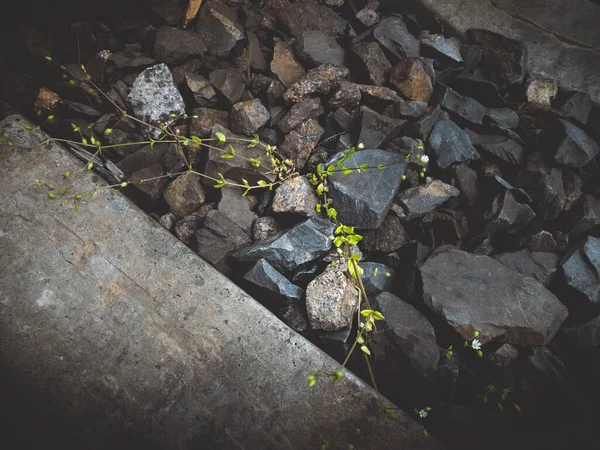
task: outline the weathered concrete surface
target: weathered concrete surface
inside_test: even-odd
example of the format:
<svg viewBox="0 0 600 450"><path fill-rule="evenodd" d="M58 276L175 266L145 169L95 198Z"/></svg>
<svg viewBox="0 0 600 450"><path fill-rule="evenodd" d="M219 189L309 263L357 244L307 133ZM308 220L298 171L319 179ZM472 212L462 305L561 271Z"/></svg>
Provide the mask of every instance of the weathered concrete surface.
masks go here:
<svg viewBox="0 0 600 450"><path fill-rule="evenodd" d="M375 419L376 397L374 392L350 373L337 386L325 379L310 389L304 377L315 368L335 369L337 364L244 293L137 208L125 196L102 189L76 213L61 200L50 200L40 188L28 186L35 178L61 187L61 174L68 170L74 175L81 165L57 146L11 152L3 139L0 148L7 156L0 160L0 325L1 425L7 429L2 438L14 448L111 449L313 449L325 438L335 448L345 448L358 425L364 433ZM369 444L373 449L441 449L435 438L424 438L421 427L401 411L397 421L380 421L376 439ZM0 122L0 131L6 130L17 145L32 141L17 115ZM95 185L91 172L84 172L77 191L85 192Z"/></svg>
<svg viewBox="0 0 600 450"><path fill-rule="evenodd" d="M412 0L434 13L457 34L465 38L466 30L470 28L481 28L502 34L508 37L526 42L528 53L528 73L557 80L560 86L571 89L588 92L595 105L600 105L600 15L600 4L589 0L543 0L529 1L507 0Z"/></svg>

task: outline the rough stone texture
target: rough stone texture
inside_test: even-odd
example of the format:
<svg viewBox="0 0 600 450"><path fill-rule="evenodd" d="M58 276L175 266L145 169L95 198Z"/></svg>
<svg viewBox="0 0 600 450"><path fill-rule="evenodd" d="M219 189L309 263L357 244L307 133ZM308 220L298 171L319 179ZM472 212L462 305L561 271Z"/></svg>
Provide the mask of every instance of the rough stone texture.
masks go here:
<svg viewBox="0 0 600 450"><path fill-rule="evenodd" d="M345 61L345 54L344 50L337 42L334 38L320 31L312 30L308 30L303 33L297 41L295 45L296 52L303 61L311 68L327 63L342 66Z"/></svg>
<svg viewBox="0 0 600 450"><path fill-rule="evenodd" d="M205 106L215 100L216 92L209 80L200 75L193 73L185 73L185 82L187 87L193 95L198 106Z"/></svg>
<svg viewBox="0 0 600 450"><path fill-rule="evenodd" d="M165 175L162 165L158 163L156 163L132 173L128 179L128 181L132 183L135 188L147 196L151 200L156 200L160 198L164 189L168 183L168 178L157 178Z"/></svg>
<svg viewBox="0 0 600 450"><path fill-rule="evenodd" d="M341 165L353 170L363 164L367 164L373 168L359 171L355 170L345 175L340 171L334 173L329 177L330 187L330 194L338 214L338 218L341 223L363 229L374 229L380 226L388 213L401 182L401 178L406 168L404 161L399 155L381 150L363 150L355 153L350 160ZM339 152L328 164L332 164L344 155ZM387 167L379 169L380 164Z"/></svg>
<svg viewBox="0 0 600 450"><path fill-rule="evenodd" d="M418 40L410 34L402 18L398 15L392 15L381 20L378 25L374 28L373 35L378 42L397 57L402 60L408 57L418 57L420 53L420 46Z"/></svg>
<svg viewBox="0 0 600 450"><path fill-rule="evenodd" d="M570 250L563 258L561 262L565 281L571 287L582 294L590 303L600 304L600 238L588 236L583 242Z"/></svg>
<svg viewBox="0 0 600 450"><path fill-rule="evenodd" d="M543 166L539 169L532 167L533 170L526 170L519 174L518 185L524 188L531 197L533 201L532 205L535 210L537 215L545 220L554 220L558 215L563 210L566 198L563 181L562 172L559 168L554 167L550 168Z"/></svg>
<svg viewBox="0 0 600 450"><path fill-rule="evenodd" d="M565 337L568 343L573 346L583 350L590 350L596 347L600 346L600 314L592 319L580 325L564 328L561 330L561 334Z"/></svg>
<svg viewBox="0 0 600 450"><path fill-rule="evenodd" d="M316 30L321 31L333 37L343 37L347 27L347 23L337 14L331 8L311 0L291 3L287 0L267 0L265 11L272 14L283 28L298 39L306 30Z"/></svg>
<svg viewBox="0 0 600 450"><path fill-rule="evenodd" d="M193 110L195 115L199 118L190 120L190 134L195 135L201 138L207 138L211 136L212 129L215 125L219 125L223 127L228 127L228 119L229 115L227 111L224 111L207 108L197 108Z"/></svg>
<svg viewBox="0 0 600 450"><path fill-rule="evenodd" d="M358 106L361 100L361 93L357 84L345 81L342 81L336 91L334 92L329 101L330 106L334 108L354 108Z"/></svg>
<svg viewBox="0 0 600 450"><path fill-rule="evenodd" d="M344 265L340 264L327 266L325 271L308 284L306 291L306 306L310 324L313 330L335 331L348 326L352 321L358 305L358 294L351 279L347 277L344 271Z"/></svg>
<svg viewBox="0 0 600 450"><path fill-rule="evenodd" d="M144 70L135 80L127 99L133 111L135 117L151 125L157 126L161 123L171 124L174 119L170 118L171 112L182 116L185 112L185 105L180 93L173 83L173 78L169 69L166 64L160 64ZM145 127L146 131L151 133L154 138L158 138L162 131L151 128Z"/></svg>
<svg viewBox="0 0 600 450"><path fill-rule="evenodd" d="M519 143L505 136L499 135L479 134L467 128L466 132L472 144L476 149L484 151L502 160L512 164L522 164L525 159L525 148Z"/></svg>
<svg viewBox="0 0 600 450"><path fill-rule="evenodd" d="M512 193L513 191L508 190L494 197L491 209L491 216L496 215L487 226L485 231L490 235L500 230L504 230L509 233L514 233L528 224L536 215L532 208L528 204L519 202Z"/></svg>
<svg viewBox="0 0 600 450"><path fill-rule="evenodd" d="M255 99L239 102L233 105L229 118L230 129L235 133L250 136L254 134L258 129L267 124L270 118L269 112L263 105L259 99L255 98Z"/></svg>
<svg viewBox="0 0 600 450"><path fill-rule="evenodd" d="M575 234L582 233L592 230L596 226L600 224L600 200L597 200L592 196L586 193L576 209L574 208L572 220L573 226L571 229L571 233Z"/></svg>
<svg viewBox="0 0 600 450"><path fill-rule="evenodd" d="M471 97L485 106L489 108L501 108L506 106L506 102L500 94L497 87L493 82L475 75L467 73L462 73L451 81L451 87L463 96Z"/></svg>
<svg viewBox="0 0 600 450"><path fill-rule="evenodd" d="M274 49L273 59L271 63L271 70L279 79L283 85L287 88L301 79L305 75L305 71L301 64L296 59L290 45L282 41L280 41L275 44Z"/></svg>
<svg viewBox="0 0 600 450"><path fill-rule="evenodd" d="M378 251L388 253L394 252L409 242L410 238L402 226L399 219L395 214L389 213L377 230L367 231L362 233L363 239L360 244L362 248L368 251Z"/></svg>
<svg viewBox="0 0 600 450"><path fill-rule="evenodd" d="M290 329L232 283L227 280L123 196L102 188L77 213L61 201L50 201L40 189L29 188L23 174L60 186L63 173L81 165L58 145L11 153L4 141L0 144L7 157L0 161L0 177L4 183L0 195L0 266L3 272L0 281L0 351L3 363L3 383L0 387L4 405L20 405L12 410L11 422L18 424L4 437L10 441L13 433L19 440L29 432L33 448L122 448L125 435L128 448L234 448L242 441L245 448L277 449L283 446L317 449L325 435L330 442L347 443L347 423L375 423L373 412L379 405L376 394L349 371L339 384L321 383L308 391L304 377L315 368L334 370L340 365ZM393 449L400 445L420 450L444 449L433 437L424 438L421 426L402 411L397 411L398 420L378 423L379 432L366 446L371 449ZM12 116L0 123L0 130L23 126L24 119ZM92 173L85 172L78 185L85 192L95 187ZM39 143L38 131L24 133L27 148ZM35 433L30 433L33 421L37 424Z"/></svg>
<svg viewBox="0 0 600 450"><path fill-rule="evenodd" d="M210 73L209 76L210 81L217 90L232 104L236 103L241 98L246 86L246 81L243 74L233 68L227 68L225 69L218 69Z"/></svg>
<svg viewBox="0 0 600 450"><path fill-rule="evenodd" d="M218 206L218 210L228 217L247 234L251 236L253 222L257 217L255 213L251 211L247 198L241 195L243 191L239 188L226 185L220 188L221 196Z"/></svg>
<svg viewBox="0 0 600 450"><path fill-rule="evenodd" d="M239 248L250 243L251 241L248 235L226 215L220 211L216 210L209 210L204 220L204 225L205 229L209 230L219 237L233 244L235 248Z"/></svg>
<svg viewBox="0 0 600 450"><path fill-rule="evenodd" d="M385 337L396 347L409 358L412 366L420 373L425 376L429 376L434 372L438 365L440 354L433 327L426 317L412 306L390 293L384 292L375 297L375 301L385 318Z"/></svg>
<svg viewBox="0 0 600 450"><path fill-rule="evenodd" d="M276 190L272 205L273 212L278 213L291 213L306 216L314 216L318 214L315 209L319 201L313 187L305 176L297 176L283 182Z"/></svg>
<svg viewBox="0 0 600 450"><path fill-rule="evenodd" d="M557 272L559 258L556 254L547 252L531 252L525 249L518 252L505 253L494 255L494 258L512 270L516 271L524 275L534 278L545 286L548 287L554 278Z"/></svg>
<svg viewBox="0 0 600 450"><path fill-rule="evenodd" d="M558 98L555 106L567 114L573 119L583 124L587 124L590 111L592 106L590 97L588 93L576 91L560 99Z"/></svg>
<svg viewBox="0 0 600 450"><path fill-rule="evenodd" d="M200 10L196 24L196 28L198 32L203 38L207 45L209 54L218 57L227 57L237 43L245 38L245 30L237 20L237 13L230 8L216 0L208 0Z"/></svg>
<svg viewBox="0 0 600 450"><path fill-rule="evenodd" d="M558 119L561 126L557 127L559 131L559 136L556 135L556 129L549 130L550 138L554 140L552 148L556 148L556 153L554 157L555 161L566 166L577 168L582 167L596 157L600 151L600 146L580 128L562 119Z"/></svg>
<svg viewBox="0 0 600 450"><path fill-rule="evenodd" d="M427 102L433 93L433 82L429 72L428 67L421 58L408 58L392 68L390 75L390 82L395 85L402 94L410 100L423 102Z"/></svg>
<svg viewBox="0 0 600 450"><path fill-rule="evenodd" d="M397 200L406 208L407 219L418 217L433 211L451 198L460 195L459 190L454 187L444 183L439 180L434 180L423 185L403 191L397 196Z"/></svg>
<svg viewBox="0 0 600 450"><path fill-rule="evenodd" d="M515 344L547 344L554 336L568 315L566 307L549 291L539 282L509 269L499 262L490 257L470 254L466 252L450 248L442 248L432 254L420 268L423 284L424 302L440 315L458 332L466 339L471 339L475 330L480 332L479 340L484 343L494 339Z"/></svg>
<svg viewBox="0 0 600 450"><path fill-rule="evenodd" d="M281 230L274 218L270 216L264 216L256 219L253 224L252 231L252 239L254 243L263 241L270 237L275 235L281 231Z"/></svg>
<svg viewBox="0 0 600 450"><path fill-rule="evenodd" d="M351 51L356 57L357 63L355 67L356 73L362 73L365 81L377 85L382 85L386 83L389 73L391 69L391 65L377 42L362 42L352 46Z"/></svg>
<svg viewBox="0 0 600 450"><path fill-rule="evenodd" d="M179 217L182 217L201 207L205 200L205 192L201 184L200 177L194 174L185 174L178 177L168 185L164 192L164 198L172 212Z"/></svg>
<svg viewBox="0 0 600 450"><path fill-rule="evenodd" d="M440 59L444 59L459 63L463 61L460 49L461 47L461 42L456 38L447 38L439 34L430 34L426 32L422 32L420 39L421 49L421 53L425 56L430 56Z"/></svg>
<svg viewBox="0 0 600 450"><path fill-rule="evenodd" d="M260 259L243 277L243 279L250 282L259 287L267 290L282 297L292 300L300 301L304 294L304 290L293 284L264 259Z"/></svg>
<svg viewBox="0 0 600 450"><path fill-rule="evenodd" d="M369 296L373 296L385 291L392 291L395 271L389 267L383 264L374 262L361 262L359 266L363 269L363 273L361 276L361 280L365 289L366 294Z"/></svg>
<svg viewBox="0 0 600 450"><path fill-rule="evenodd" d="M311 70L300 80L292 85L284 94L284 100L291 103L296 103L301 101L312 95L317 94L327 95L333 89L337 88L340 84L349 74L349 69L329 64L324 64Z"/></svg>
<svg viewBox="0 0 600 450"><path fill-rule="evenodd" d="M481 157L470 141L468 135L453 122L449 120L440 120L434 126L427 141L428 146L435 152L437 166L444 169L455 163L468 162L466 161L481 159Z"/></svg>
<svg viewBox="0 0 600 450"><path fill-rule="evenodd" d="M372 110L366 107L361 107L361 128L358 142L363 144L367 148L382 148L384 143L398 136L407 123L406 120L393 118L379 114Z"/></svg>
<svg viewBox="0 0 600 450"><path fill-rule="evenodd" d="M291 131L307 119L317 119L324 111L321 105L321 102L319 98L310 98L293 105L292 107L277 124L278 128L284 133L288 133Z"/></svg>
<svg viewBox="0 0 600 450"><path fill-rule="evenodd" d="M202 56L207 50L206 44L202 36L192 31L175 28L168 26L163 26L157 31L154 49L156 58L170 64L180 63L193 56Z"/></svg>
<svg viewBox="0 0 600 450"><path fill-rule="evenodd" d="M288 134L279 149L279 153L285 158L291 160L297 170L301 170L306 164L309 158L317 147L319 140L325 131L315 119L308 119Z"/></svg>
<svg viewBox="0 0 600 450"><path fill-rule="evenodd" d="M440 104L445 109L472 123L478 124L482 124L485 115L487 110L484 106L472 98L470 97L462 96L452 89L444 85L438 84L434 94L434 101Z"/></svg>
<svg viewBox="0 0 600 450"><path fill-rule="evenodd" d="M532 79L527 86L526 94L528 102L544 106L550 106L553 100L556 96L558 92L558 86L555 80L548 80Z"/></svg>
<svg viewBox="0 0 600 450"><path fill-rule="evenodd" d="M518 349L509 343L505 343L499 348L495 351L489 354L488 358L491 362L500 367L509 367L515 362L519 355Z"/></svg>

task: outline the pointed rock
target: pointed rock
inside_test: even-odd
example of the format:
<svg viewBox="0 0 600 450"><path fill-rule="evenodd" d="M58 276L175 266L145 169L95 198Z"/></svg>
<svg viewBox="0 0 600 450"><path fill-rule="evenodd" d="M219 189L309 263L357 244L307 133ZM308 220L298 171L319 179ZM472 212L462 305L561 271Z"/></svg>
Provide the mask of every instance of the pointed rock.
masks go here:
<svg viewBox="0 0 600 450"><path fill-rule="evenodd" d="M278 213L287 213L298 214L306 216L317 216L316 206L319 202L313 187L305 176L297 176L283 182L276 190L272 206L273 212Z"/></svg>
<svg viewBox="0 0 600 450"><path fill-rule="evenodd" d="M573 248L565 255L561 261L565 282L574 289L579 292L585 297L587 301L593 304L600 304L600 238L588 236L580 244Z"/></svg>
<svg viewBox="0 0 600 450"><path fill-rule="evenodd" d="M453 122L449 120L440 120L434 126L430 134L427 142L436 155L437 166L443 169L450 167L453 163L459 163L481 159L481 156L473 146L467 134Z"/></svg>
<svg viewBox="0 0 600 450"><path fill-rule="evenodd" d="M556 254L547 252L531 252L525 249L517 252L505 253L494 255L494 258L510 269L535 279L547 287L549 286L557 273L559 258Z"/></svg>
<svg viewBox="0 0 600 450"><path fill-rule="evenodd" d="M449 200L450 198L458 196L461 193L454 187L444 183L439 180L433 180L432 182L413 188L403 191L398 194L397 199L404 207L406 211L406 216L407 220L424 215L435 210L439 206Z"/></svg>
<svg viewBox="0 0 600 450"><path fill-rule="evenodd" d="M286 277L279 272L264 259L260 259L242 278L259 287L279 296L295 301L300 301L304 295L304 291L299 287L290 282Z"/></svg>
<svg viewBox="0 0 600 450"><path fill-rule="evenodd" d="M399 59L402 60L408 57L418 57L420 54L420 46L418 40L410 34L400 15L392 15L381 20L374 30L373 35L379 43Z"/></svg>

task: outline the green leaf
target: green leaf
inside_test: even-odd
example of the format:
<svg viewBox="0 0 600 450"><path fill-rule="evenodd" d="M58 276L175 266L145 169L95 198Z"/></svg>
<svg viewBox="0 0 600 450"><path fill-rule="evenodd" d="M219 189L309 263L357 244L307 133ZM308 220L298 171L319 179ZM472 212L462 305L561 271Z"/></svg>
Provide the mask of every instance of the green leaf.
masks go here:
<svg viewBox="0 0 600 450"><path fill-rule="evenodd" d="M327 210L327 214L329 218L334 219L336 219L337 215L337 211L333 208L328 208Z"/></svg>
<svg viewBox="0 0 600 450"><path fill-rule="evenodd" d="M360 170L366 170L368 168L368 164L366 163L362 164L359 167Z"/></svg>
<svg viewBox="0 0 600 450"><path fill-rule="evenodd" d="M375 320L383 320L385 319L382 313L378 311L373 311L372 316L374 319Z"/></svg>
<svg viewBox="0 0 600 450"><path fill-rule="evenodd" d="M343 232L347 234L354 234L354 227L345 226L345 224L342 228Z"/></svg>
<svg viewBox="0 0 600 450"><path fill-rule="evenodd" d="M347 237L349 245L355 245L363 239L362 236L354 234Z"/></svg>
<svg viewBox="0 0 600 450"><path fill-rule="evenodd" d="M320 213L321 211L322 204L321 206L321 204L317 204L315 207L316 212Z"/></svg>
<svg viewBox="0 0 600 450"><path fill-rule="evenodd" d="M343 236L338 236L334 239L333 243L336 247L340 247L346 240L347 239Z"/></svg>
<svg viewBox="0 0 600 450"><path fill-rule="evenodd" d="M317 195L321 196L322 195L324 190L324 186L323 183L321 183L317 186L316 191Z"/></svg>
<svg viewBox="0 0 600 450"><path fill-rule="evenodd" d="M373 310L369 309L365 309L361 311L361 315L364 317L367 317L373 313Z"/></svg>
<svg viewBox="0 0 600 450"><path fill-rule="evenodd" d="M219 142L219 144L224 144L226 141L226 137L224 133L220 132L216 132L215 135L217 138Z"/></svg>
<svg viewBox="0 0 600 450"><path fill-rule="evenodd" d="M199 147L200 146L202 142L200 138L197 136L193 135L189 137L193 143L193 144L195 147Z"/></svg>
<svg viewBox="0 0 600 450"><path fill-rule="evenodd" d="M513 407L517 412L522 413L521 409L519 405L515 403L513 403Z"/></svg>
<svg viewBox="0 0 600 450"><path fill-rule="evenodd" d="M258 182L257 180L257 184L262 187L267 187L268 185L268 183L263 180L259 180Z"/></svg>
<svg viewBox="0 0 600 450"><path fill-rule="evenodd" d="M357 254L352 254L350 258L350 260L358 261L360 258L360 254L356 253Z"/></svg>
<svg viewBox="0 0 600 450"><path fill-rule="evenodd" d="M107 128L104 132L105 137L106 136L112 133L113 130L111 128Z"/></svg>
<svg viewBox="0 0 600 450"><path fill-rule="evenodd" d="M215 185L213 186L216 188L222 188L224 185L225 187L226 182L222 174L220 172L218 175L219 179Z"/></svg>
<svg viewBox="0 0 600 450"><path fill-rule="evenodd" d="M362 352L363 351L366 354L370 356L371 356L371 352L370 351L366 345L362 345L360 348Z"/></svg>
<svg viewBox="0 0 600 450"><path fill-rule="evenodd" d="M227 154L222 154L220 157L223 159L230 159L234 157L235 156L229 153Z"/></svg>
<svg viewBox="0 0 600 450"><path fill-rule="evenodd" d="M383 164L379 164L378 167L379 169L383 169L387 167L387 165Z"/></svg>
<svg viewBox="0 0 600 450"><path fill-rule="evenodd" d="M252 166L255 167L260 167L261 162L261 158L259 157L255 158L249 158L249 160Z"/></svg>
<svg viewBox="0 0 600 450"><path fill-rule="evenodd" d="M342 171L343 174L349 174L353 172L353 170L345 166L343 166L341 171Z"/></svg>
<svg viewBox="0 0 600 450"><path fill-rule="evenodd" d="M359 334L356 339L357 343L361 345L364 344L365 341L363 337Z"/></svg>

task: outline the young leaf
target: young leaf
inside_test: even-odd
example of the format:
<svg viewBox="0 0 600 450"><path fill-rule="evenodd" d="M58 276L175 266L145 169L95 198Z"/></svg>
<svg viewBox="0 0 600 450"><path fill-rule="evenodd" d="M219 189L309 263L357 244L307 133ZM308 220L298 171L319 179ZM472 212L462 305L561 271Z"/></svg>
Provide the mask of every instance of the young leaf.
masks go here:
<svg viewBox="0 0 600 450"><path fill-rule="evenodd" d="M353 170L345 166L343 166L342 169L342 173L345 174L349 174L353 172Z"/></svg>
<svg viewBox="0 0 600 450"><path fill-rule="evenodd" d="M333 243L336 247L340 247L346 240L347 239L343 236L338 236L334 239Z"/></svg>
<svg viewBox="0 0 600 450"><path fill-rule="evenodd" d="M349 245L354 245L361 241L363 239L362 236L354 234L347 237Z"/></svg>
<svg viewBox="0 0 600 450"><path fill-rule="evenodd" d="M226 141L226 137L222 132L219 132L215 133L215 137L216 136L218 140L221 145L225 143Z"/></svg>
<svg viewBox="0 0 600 450"><path fill-rule="evenodd" d="M371 356L371 352L370 351L366 345L363 345L360 347L363 352L368 355Z"/></svg>

